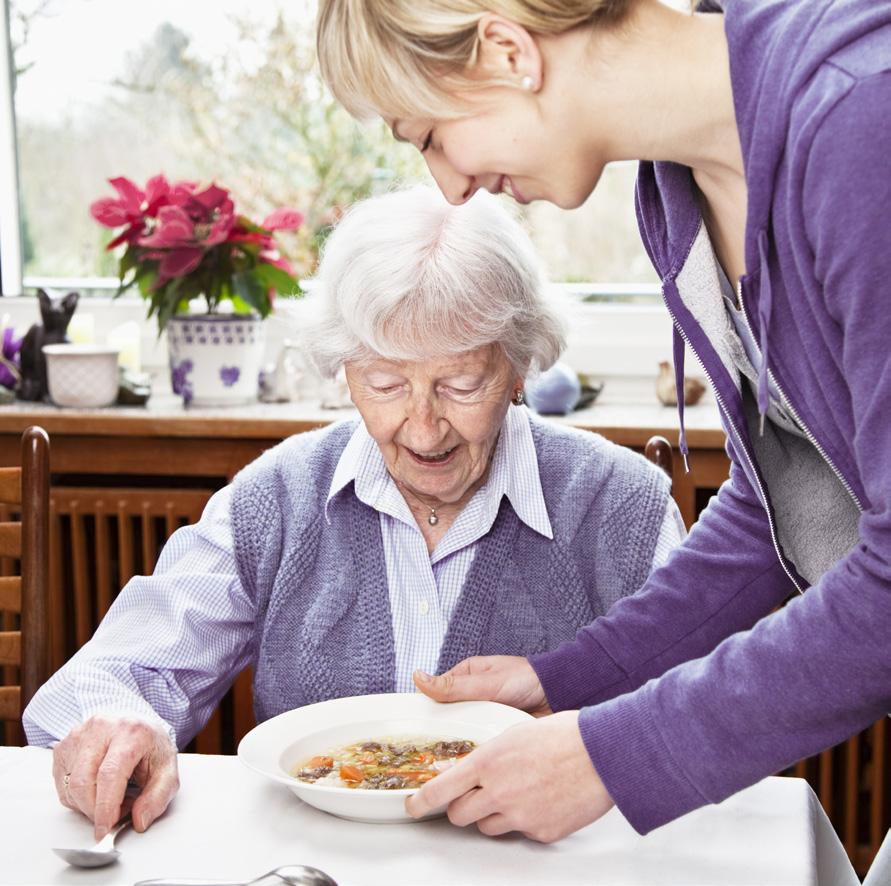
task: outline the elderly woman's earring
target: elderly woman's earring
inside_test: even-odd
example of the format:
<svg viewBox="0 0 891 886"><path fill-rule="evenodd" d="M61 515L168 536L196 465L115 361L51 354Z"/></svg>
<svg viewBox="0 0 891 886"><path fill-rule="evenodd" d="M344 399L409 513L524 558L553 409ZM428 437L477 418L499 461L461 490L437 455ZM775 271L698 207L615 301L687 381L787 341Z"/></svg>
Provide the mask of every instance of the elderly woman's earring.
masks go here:
<svg viewBox="0 0 891 886"><path fill-rule="evenodd" d="M534 86L534 81L531 75L524 75L521 81L521 86L523 90L528 91L532 91Z"/></svg>
<svg viewBox="0 0 891 886"><path fill-rule="evenodd" d="M515 405L519 406L523 405L525 401L525 397L523 389L517 389L514 393L512 401Z"/></svg>

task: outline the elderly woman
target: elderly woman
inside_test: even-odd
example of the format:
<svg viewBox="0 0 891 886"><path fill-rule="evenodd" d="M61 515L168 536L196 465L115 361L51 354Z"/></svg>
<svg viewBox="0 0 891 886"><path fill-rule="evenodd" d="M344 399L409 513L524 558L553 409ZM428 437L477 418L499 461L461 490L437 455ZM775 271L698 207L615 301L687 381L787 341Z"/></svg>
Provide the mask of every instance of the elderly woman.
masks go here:
<svg viewBox="0 0 891 886"><path fill-rule="evenodd" d="M521 403L526 374L552 365L562 345L561 326L543 300L541 271L527 237L492 197L451 208L433 189L419 188L368 200L349 211L328 242L315 298L320 317L306 339L317 366L330 377L342 367L361 419L290 438L255 461L210 500L199 524L179 530L167 544L153 576L133 578L118 598L91 641L39 691L24 714L29 741L45 745L54 741L54 777L61 802L92 818L99 837L116 821L131 776L143 789L132 810L137 830L143 830L164 811L177 789L176 750L199 731L238 671L253 663L257 720L332 697L413 689L413 671L440 673L470 655L524 655L552 648L639 587L684 533L664 475L642 458L599 437L533 419Z"/></svg>

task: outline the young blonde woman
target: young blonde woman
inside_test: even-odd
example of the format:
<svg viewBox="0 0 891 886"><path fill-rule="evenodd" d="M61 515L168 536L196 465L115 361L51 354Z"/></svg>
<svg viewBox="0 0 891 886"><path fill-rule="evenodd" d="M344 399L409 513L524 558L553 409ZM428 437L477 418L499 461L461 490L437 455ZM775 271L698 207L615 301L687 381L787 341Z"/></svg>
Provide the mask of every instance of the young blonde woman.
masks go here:
<svg viewBox="0 0 891 886"><path fill-rule="evenodd" d="M715 802L864 728L891 708L891 313L884 293L891 275L891 4L866 0L709 0L692 16L650 0L321 0L318 35L321 68L336 96L356 115L381 114L398 138L417 145L446 198L459 204L483 189L570 208L582 204L611 160L642 159L636 197L640 228L672 315L677 379L682 380L685 342L691 346L714 388L727 434L732 473L683 546L637 595L551 653L522 658L476 658L417 685L441 700L484 696L528 708L562 712L506 733L424 788L408 805L416 815L447 801L451 820L493 834L514 830L552 841L599 817L614 804L643 833L706 803ZM681 407L680 446L686 454Z"/></svg>

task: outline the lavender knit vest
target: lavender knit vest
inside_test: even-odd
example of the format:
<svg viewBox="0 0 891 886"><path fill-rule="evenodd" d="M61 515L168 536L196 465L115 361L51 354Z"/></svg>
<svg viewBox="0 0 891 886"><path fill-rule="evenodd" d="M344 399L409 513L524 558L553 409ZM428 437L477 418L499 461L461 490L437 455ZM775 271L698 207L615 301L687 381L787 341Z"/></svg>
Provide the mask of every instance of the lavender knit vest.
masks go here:
<svg viewBox="0 0 891 886"><path fill-rule="evenodd" d="M325 518L325 503L337 462L356 425L343 422L322 430L294 436L264 454L235 477L230 513L240 582L256 603L254 643L254 703L258 721L306 704L336 697L394 691L395 652L379 514L356 498L351 483L331 500ZM481 539L441 649L439 673L470 655L504 654L527 655L553 648L641 585L648 574L670 490L666 476L640 456L594 435L531 419L546 505L555 539L546 539L520 521L505 497L490 532Z"/></svg>

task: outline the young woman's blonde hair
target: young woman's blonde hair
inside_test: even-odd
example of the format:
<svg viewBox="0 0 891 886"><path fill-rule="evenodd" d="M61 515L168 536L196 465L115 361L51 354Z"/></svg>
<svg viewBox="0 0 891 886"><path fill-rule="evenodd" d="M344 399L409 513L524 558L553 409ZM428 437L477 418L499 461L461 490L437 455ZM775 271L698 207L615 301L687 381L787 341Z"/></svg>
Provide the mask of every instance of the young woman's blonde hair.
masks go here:
<svg viewBox="0 0 891 886"><path fill-rule="evenodd" d="M487 12L502 15L534 33L553 35L584 25L608 25L622 21L634 0L319 0L317 27L317 50L323 77L339 102L355 117L366 118L377 114L390 118L419 117L437 120L461 115L463 109L449 93L454 87L468 84L462 76L477 58L479 21Z"/></svg>

